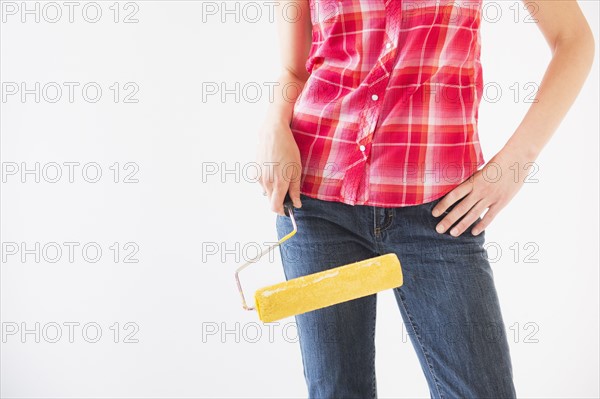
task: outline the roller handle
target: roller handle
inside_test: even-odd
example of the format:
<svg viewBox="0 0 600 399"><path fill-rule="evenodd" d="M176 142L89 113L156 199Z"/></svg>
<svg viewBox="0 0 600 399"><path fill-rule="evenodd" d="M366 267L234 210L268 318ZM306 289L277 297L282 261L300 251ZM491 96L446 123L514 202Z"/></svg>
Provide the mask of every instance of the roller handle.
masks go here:
<svg viewBox="0 0 600 399"><path fill-rule="evenodd" d="M235 277L237 285L242 301L242 305L245 310L256 310L255 308L247 305L239 277L239 273L245 268L254 263L264 255L271 251L296 234L298 230L293 211L293 203L288 193L287 192L284 201L284 211L286 216L290 217L291 222L293 227L292 231L280 239L277 243L262 251L257 258L252 259L248 261L237 269L235 273Z"/></svg>

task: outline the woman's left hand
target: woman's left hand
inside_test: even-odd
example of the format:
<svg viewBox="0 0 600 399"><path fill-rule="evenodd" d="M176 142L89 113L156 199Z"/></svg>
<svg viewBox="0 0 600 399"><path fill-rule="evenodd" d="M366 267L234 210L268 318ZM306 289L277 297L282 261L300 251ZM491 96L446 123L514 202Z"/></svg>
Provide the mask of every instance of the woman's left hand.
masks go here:
<svg viewBox="0 0 600 399"><path fill-rule="evenodd" d="M453 204L459 201L449 213L436 226L437 233L443 233L458 220L462 217L464 218L451 229L450 234L456 237L461 235L485 210L489 208L480 222L475 225L471 231L472 235L477 235L487 227L495 217L511 200L521 188L527 176L529 167L533 165L533 157L529 157L519 151L506 147L496 154L482 169L476 172L465 181L446 194L438 204L432 209L432 216L437 217Z"/></svg>

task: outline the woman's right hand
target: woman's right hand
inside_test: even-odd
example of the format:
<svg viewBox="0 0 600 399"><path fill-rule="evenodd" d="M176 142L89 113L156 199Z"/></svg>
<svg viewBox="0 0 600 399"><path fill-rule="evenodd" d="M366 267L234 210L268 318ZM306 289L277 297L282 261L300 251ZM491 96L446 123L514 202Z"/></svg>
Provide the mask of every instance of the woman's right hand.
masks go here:
<svg viewBox="0 0 600 399"><path fill-rule="evenodd" d="M256 158L261 170L260 183L269 199L272 210L280 215L285 216L283 205L286 194L289 192L295 208L301 208L300 194L301 162L299 149L289 126L282 122L265 122L259 133L259 140Z"/></svg>

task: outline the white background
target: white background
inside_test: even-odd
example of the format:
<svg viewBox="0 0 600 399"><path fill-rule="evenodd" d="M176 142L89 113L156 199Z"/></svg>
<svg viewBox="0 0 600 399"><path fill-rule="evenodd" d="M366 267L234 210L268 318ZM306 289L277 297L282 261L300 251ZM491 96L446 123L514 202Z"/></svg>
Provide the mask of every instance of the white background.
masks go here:
<svg viewBox="0 0 600 399"><path fill-rule="evenodd" d="M280 69L275 25L262 5L262 17L252 23L253 11L236 13L221 18L222 2L213 3L220 13L204 17L201 1L141 1L118 4L119 22L115 23L111 2L99 2L103 17L95 24L82 17L83 1L75 10L73 23L68 22L67 7L58 2L64 16L55 24L31 15L21 23L21 1L17 15L4 14L1 29L1 81L28 84L56 82L65 89L57 103L47 101L55 95L50 86L37 104L33 95L5 97L1 104L1 155L4 174L1 196L3 258L1 268L1 316L4 335L1 347L1 395L11 397L307 397L293 317L268 327L259 322L255 313L243 311L234 280L234 269L266 243L276 241L275 218L246 164L254 161L257 132L269 101L266 83L275 81ZM538 160L537 183L527 183L486 231L494 273L510 341L518 397L598 397L599 352L598 343L598 50L594 66L579 97ZM486 162L503 146L528 109L526 83L539 82L552 54L535 23L524 23L527 14L520 1L495 2L503 14L497 22L492 7L482 25L482 62L485 82L503 89L498 99L492 89L480 107L480 135ZM379 294L377 333L377 372L379 396L383 398L430 397L426 383L391 291ZM278 253L241 273L249 297L256 288L284 280ZM598 1L579 1L598 41ZM123 86L132 81L138 88L135 104L113 99L112 85L118 81L122 95L133 92ZM94 104L81 97L81 86L94 81L103 89L100 100ZM98 163L103 175L97 183L89 183L82 177L82 164ZM262 93L249 89L239 100L231 93L221 100L221 85L234 90L236 84L262 87ZM8 174L11 166L34 168L37 161L45 173L36 184L34 175ZM102 248L102 257L95 263L82 257L82 248L87 242ZM8 251L14 243L33 249L39 242L41 259ZM79 82L71 104L64 82ZM62 165L62 179L52 184L54 162ZM63 247L62 257L54 264L51 242ZM216 85L220 93L202 98L207 83ZM101 327L102 335L94 344L95 329L82 330L84 324ZM78 243L71 263L64 242ZM65 162L78 162L72 183ZM20 335L23 327L34 330L39 322L39 343L34 333ZM67 322L79 323L70 343ZM136 263L123 262L137 245ZM138 23L123 23L123 18L133 12ZM123 181L132 170L137 184ZM62 336L53 344L57 326L61 326ZM15 326L20 329L14 336L7 333ZM521 89L515 100L514 83ZM121 172L115 180L114 163ZM112 245L120 247L118 260ZM94 177L93 168L84 177Z"/></svg>

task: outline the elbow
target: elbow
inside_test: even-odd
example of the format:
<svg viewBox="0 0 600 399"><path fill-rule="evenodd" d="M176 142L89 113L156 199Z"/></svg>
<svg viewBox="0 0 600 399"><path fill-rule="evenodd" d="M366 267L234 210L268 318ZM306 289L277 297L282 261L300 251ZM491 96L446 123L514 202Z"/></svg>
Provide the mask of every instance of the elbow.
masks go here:
<svg viewBox="0 0 600 399"><path fill-rule="evenodd" d="M588 36L587 38L589 49L590 64L592 64L595 57L596 43L594 36L591 30L589 30Z"/></svg>
<svg viewBox="0 0 600 399"><path fill-rule="evenodd" d="M586 23L584 26L568 35L565 35L556 39L553 48L553 53L555 53L562 48L567 48L571 51L575 50L581 62L586 64L591 69L595 55L596 47L596 42L592 31Z"/></svg>
<svg viewBox="0 0 600 399"><path fill-rule="evenodd" d="M589 25L585 24L585 28L581 30L579 34L577 39L579 43L581 57L587 61L590 66L593 62L595 55L596 42L592 31Z"/></svg>

